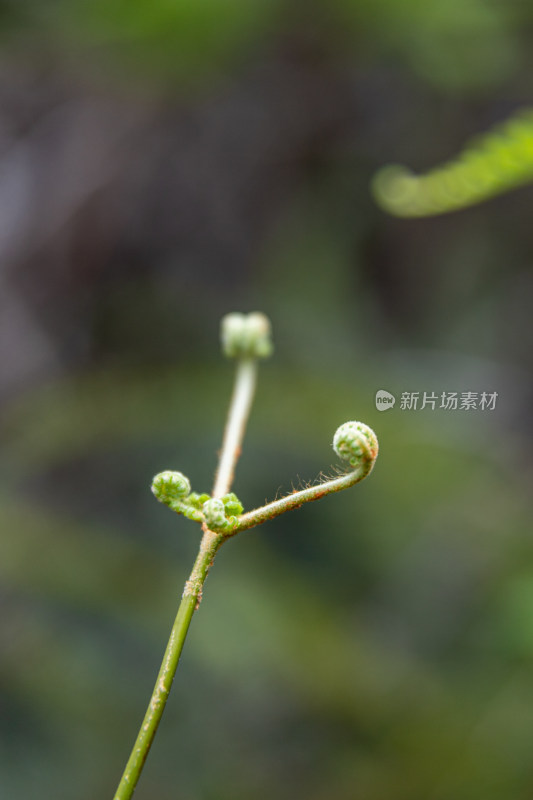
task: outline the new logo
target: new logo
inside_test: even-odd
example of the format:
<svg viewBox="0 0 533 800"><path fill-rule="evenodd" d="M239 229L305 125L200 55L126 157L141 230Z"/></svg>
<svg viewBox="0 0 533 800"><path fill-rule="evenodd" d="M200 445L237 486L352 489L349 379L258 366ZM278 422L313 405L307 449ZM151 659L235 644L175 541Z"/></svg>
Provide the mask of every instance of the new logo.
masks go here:
<svg viewBox="0 0 533 800"><path fill-rule="evenodd" d="M392 409L396 401L395 396L387 391L382 389L381 389L376 392L375 399L375 403L377 410L384 411Z"/></svg>

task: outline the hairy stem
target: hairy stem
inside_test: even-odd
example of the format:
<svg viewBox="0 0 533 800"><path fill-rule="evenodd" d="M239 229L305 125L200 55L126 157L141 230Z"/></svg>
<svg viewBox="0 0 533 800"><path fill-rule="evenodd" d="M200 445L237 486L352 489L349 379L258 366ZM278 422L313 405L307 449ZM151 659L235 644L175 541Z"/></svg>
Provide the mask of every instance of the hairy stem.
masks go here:
<svg viewBox="0 0 533 800"><path fill-rule="evenodd" d="M291 494L287 496L246 513L238 517L238 523L234 530L228 535L234 535L240 531L246 530L302 505L307 502L319 499L324 496L350 487L367 476L373 465L373 460L365 462L353 471L342 475L336 478Z"/></svg>
<svg viewBox="0 0 533 800"><path fill-rule="evenodd" d="M180 604L147 710L115 796L113 800L128 800L132 796L160 722L170 691L184 643L194 611L200 601L203 584L215 554L222 541L220 535L206 531L202 540L198 555L189 579L186 583Z"/></svg>
<svg viewBox="0 0 533 800"><path fill-rule="evenodd" d="M129 800L133 794L161 719L170 691L184 643L194 612L201 601L203 586L215 555L225 537L203 526L203 535L196 560L183 592L182 599L171 632L160 669L145 716L113 800ZM232 395L219 463L216 474L213 496L220 497L227 493L231 487L235 466L238 459L256 384L256 361L248 358L238 360L234 391Z"/></svg>

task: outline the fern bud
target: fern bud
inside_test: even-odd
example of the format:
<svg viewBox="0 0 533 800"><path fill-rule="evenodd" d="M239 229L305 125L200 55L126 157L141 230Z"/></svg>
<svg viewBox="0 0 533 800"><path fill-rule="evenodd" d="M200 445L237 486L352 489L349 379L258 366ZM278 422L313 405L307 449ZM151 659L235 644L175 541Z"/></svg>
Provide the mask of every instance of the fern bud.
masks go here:
<svg viewBox="0 0 533 800"><path fill-rule="evenodd" d="M166 503L176 500L182 500L190 494L191 490L191 486L187 477L180 472L167 470L156 475L153 479L151 488L153 493L159 501Z"/></svg>
<svg viewBox="0 0 533 800"><path fill-rule="evenodd" d="M378 454L378 440L373 430L365 424L357 421L349 421L340 426L335 433L333 441L333 447L335 451L340 458L349 462L352 467L365 466L368 473L372 467Z"/></svg>
<svg viewBox="0 0 533 800"><path fill-rule="evenodd" d="M227 526L228 521L227 521L224 503L221 499L211 498L203 504L202 509L207 525L210 529L217 530L225 529Z"/></svg>
<svg viewBox="0 0 533 800"><path fill-rule="evenodd" d="M263 314L259 312L254 312L249 314L233 313L224 316L221 323L221 338L223 354L231 358L264 358L271 355L273 348L271 340L271 328L269 319Z"/></svg>
<svg viewBox="0 0 533 800"><path fill-rule="evenodd" d="M243 513L243 506L238 497L233 493L228 493L221 498L224 505L225 513L230 518L233 516L237 516Z"/></svg>

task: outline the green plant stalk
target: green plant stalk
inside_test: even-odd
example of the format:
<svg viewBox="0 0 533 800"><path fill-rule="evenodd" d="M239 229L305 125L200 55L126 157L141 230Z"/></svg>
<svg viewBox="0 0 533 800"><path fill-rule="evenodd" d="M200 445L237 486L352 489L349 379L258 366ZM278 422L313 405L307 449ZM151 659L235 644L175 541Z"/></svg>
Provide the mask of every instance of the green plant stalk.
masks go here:
<svg viewBox="0 0 533 800"><path fill-rule="evenodd" d="M213 490L213 497L218 498L223 496L229 492L232 484L236 463L240 455L241 445L255 390L257 375L257 361L253 358L238 359L234 389L230 405L223 441L219 464Z"/></svg>
<svg viewBox="0 0 533 800"><path fill-rule="evenodd" d="M232 536L241 531L246 530L302 505L307 502L319 499L327 495L350 487L367 476L374 465L374 458L369 458L360 467L339 477L296 492L239 516L237 526L226 536Z"/></svg>
<svg viewBox="0 0 533 800"><path fill-rule="evenodd" d="M203 588L208 572L218 549L226 537L210 530L204 524L202 538L197 558L185 587L159 672L146 713L113 800L129 800L133 794L164 711L189 627L194 613L201 601ZM257 364L254 358L238 359L234 389L230 405L220 458L212 496L221 497L230 490L236 463L240 455L241 445L256 385Z"/></svg>

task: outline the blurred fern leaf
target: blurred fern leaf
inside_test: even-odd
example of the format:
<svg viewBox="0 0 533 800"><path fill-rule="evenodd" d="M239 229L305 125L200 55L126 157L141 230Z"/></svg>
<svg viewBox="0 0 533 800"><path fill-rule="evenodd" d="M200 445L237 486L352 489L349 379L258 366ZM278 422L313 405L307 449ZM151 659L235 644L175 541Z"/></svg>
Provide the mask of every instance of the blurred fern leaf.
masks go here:
<svg viewBox="0 0 533 800"><path fill-rule="evenodd" d="M491 131L474 139L457 157L421 175L416 175L406 168L398 165L386 166L377 172L372 183L373 194L378 203L384 210L401 217L417 217L434 215L461 209L483 201L533 180L533 108L522 112Z"/></svg>

